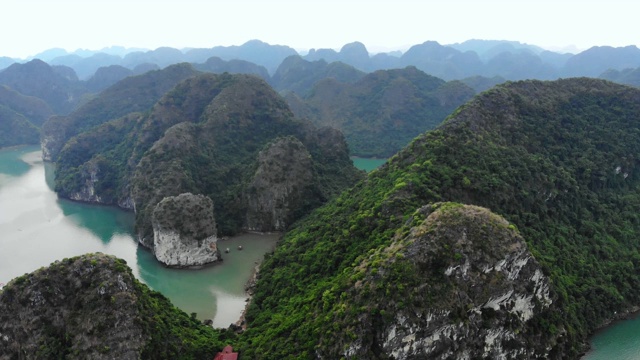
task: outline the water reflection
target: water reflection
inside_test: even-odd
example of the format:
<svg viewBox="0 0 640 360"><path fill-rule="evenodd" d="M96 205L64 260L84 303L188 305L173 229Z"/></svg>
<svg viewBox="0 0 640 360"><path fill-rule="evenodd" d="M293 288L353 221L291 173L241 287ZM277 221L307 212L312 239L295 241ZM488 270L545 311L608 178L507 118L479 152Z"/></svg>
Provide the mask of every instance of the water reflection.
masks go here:
<svg viewBox="0 0 640 360"><path fill-rule="evenodd" d="M72 222L75 227L86 229L103 242L103 244L108 244L116 235L127 235L133 237L132 232L128 229L133 229L134 221L133 214L122 211L116 211L112 208L104 206L84 204L61 199L57 203L67 221ZM122 230L127 229L127 231Z"/></svg>

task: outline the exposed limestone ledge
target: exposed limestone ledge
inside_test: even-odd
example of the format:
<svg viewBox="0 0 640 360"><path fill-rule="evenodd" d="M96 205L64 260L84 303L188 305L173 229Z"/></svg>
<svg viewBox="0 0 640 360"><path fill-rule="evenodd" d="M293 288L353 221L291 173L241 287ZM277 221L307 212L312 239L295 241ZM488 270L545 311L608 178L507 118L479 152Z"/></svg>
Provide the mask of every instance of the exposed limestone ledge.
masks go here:
<svg viewBox="0 0 640 360"><path fill-rule="evenodd" d="M550 281L516 229L503 218L484 208L452 203L439 203L420 208L414 215L413 224L405 231L399 231L391 245L367 257L355 268L350 292L342 304L336 304L335 309L364 309L351 315L352 321L340 324L341 331L325 336L324 343L333 345L319 349L320 358L329 359L342 357L347 359L370 358L375 352L396 359L471 359L480 358L503 359L541 359L561 357L565 330L552 320L558 311ZM404 283L398 287L397 278L402 278Z"/></svg>
<svg viewBox="0 0 640 360"><path fill-rule="evenodd" d="M547 317L553 301L550 291L550 280L541 272L541 267L528 250L525 241L505 219L481 207L444 204L421 209L422 213L428 215L424 222L411 230L407 238L408 245L404 254L421 267L444 270L444 277L440 280L445 285L423 321L405 312L399 312L395 320L384 331L385 339L381 347L398 359L407 359L417 356L436 359L451 358L467 359L476 358L510 359L525 358L549 358L551 347L557 342L557 335L539 334L530 319ZM537 340L534 345L528 341L529 337Z"/></svg>
<svg viewBox="0 0 640 360"><path fill-rule="evenodd" d="M296 219L295 215L305 206L305 201L311 200L313 196L311 189L313 182L313 167L311 156L306 148L296 137L283 137L275 140L259 153L258 160L258 167L245 194L247 209L244 227L246 231L268 232L273 231L283 231Z"/></svg>
<svg viewBox="0 0 640 360"><path fill-rule="evenodd" d="M217 246L216 225L213 213L213 203L211 199L203 195L194 195L190 193L185 193L177 196L167 197L157 204L153 213L152 220L154 237L153 250L157 260L170 267L197 267L220 260L220 256Z"/></svg>

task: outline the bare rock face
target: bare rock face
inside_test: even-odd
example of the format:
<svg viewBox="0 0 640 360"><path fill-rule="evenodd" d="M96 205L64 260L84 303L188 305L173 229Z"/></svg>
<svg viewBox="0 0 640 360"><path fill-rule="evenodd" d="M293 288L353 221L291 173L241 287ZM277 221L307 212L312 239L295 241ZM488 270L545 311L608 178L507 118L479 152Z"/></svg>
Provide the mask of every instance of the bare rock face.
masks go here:
<svg viewBox="0 0 640 360"><path fill-rule="evenodd" d="M313 198L311 191L313 178L313 166L310 154L303 144L295 137L286 137L277 139L258 154L258 167L245 194L247 206L245 229L251 231L284 231L296 216L295 212L304 209L304 201Z"/></svg>
<svg viewBox="0 0 640 360"><path fill-rule="evenodd" d="M66 134L64 128L57 126L56 122L63 117L58 116L54 116L52 121L43 123L43 134L41 137L41 146L43 154L43 161L54 161L56 156L57 156L64 145L66 138L65 139Z"/></svg>
<svg viewBox="0 0 640 360"><path fill-rule="evenodd" d="M71 200L95 203L101 203L101 196L97 194L95 185L100 179L99 172L100 174L100 167L97 161L90 161L82 165L80 172L81 177L83 181L83 186L81 187L75 192L67 195Z"/></svg>
<svg viewBox="0 0 640 360"><path fill-rule="evenodd" d="M366 358L423 359L474 359L478 358L509 359L557 358L564 331L553 323L553 313L557 311L549 281L516 229L503 218L484 208L450 203L422 207L413 218L421 219L387 248L372 255L358 268L352 292L357 304L349 304L366 310L344 326L343 335L335 334L336 343L326 351L322 350L324 358L344 357L350 359Z"/></svg>
<svg viewBox="0 0 640 360"><path fill-rule="evenodd" d="M184 193L177 196L166 197L156 205L153 212L152 221L154 237L153 250L157 260L168 266L175 267L197 267L220 260L220 256L217 246L217 236L216 225L213 212L213 200L203 195L196 195L189 193Z"/></svg>

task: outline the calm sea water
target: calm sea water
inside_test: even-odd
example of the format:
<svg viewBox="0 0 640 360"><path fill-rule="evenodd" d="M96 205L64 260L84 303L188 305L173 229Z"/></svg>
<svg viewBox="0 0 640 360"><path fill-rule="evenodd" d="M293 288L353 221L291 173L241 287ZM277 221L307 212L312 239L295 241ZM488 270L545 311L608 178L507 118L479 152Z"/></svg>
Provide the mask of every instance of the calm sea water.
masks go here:
<svg viewBox="0 0 640 360"><path fill-rule="evenodd" d="M139 246L133 236L133 214L111 207L90 205L59 199L53 191L53 165L42 162L39 146L0 149L0 282L7 283L10 279L49 265L53 261L92 252L101 252L117 256L127 261L135 276L155 290L162 292L177 306L188 313L196 312L201 319L214 319L214 326L225 327L238 319L245 304L244 284L248 281L256 262L260 262L265 253L274 248L278 235L245 234L219 243L220 248L230 248L231 252L223 255L223 262L200 270L169 269L160 265L149 251ZM238 251L237 246L242 245L244 250Z"/></svg>
<svg viewBox="0 0 640 360"><path fill-rule="evenodd" d="M383 164L388 160L386 159L366 158L354 157L350 157L353 163L356 168L369 172L377 168Z"/></svg>
<svg viewBox="0 0 640 360"><path fill-rule="evenodd" d="M591 340L591 351L584 356L581 360L636 360L640 359L640 314L636 314L627 320L619 321L595 334Z"/></svg>

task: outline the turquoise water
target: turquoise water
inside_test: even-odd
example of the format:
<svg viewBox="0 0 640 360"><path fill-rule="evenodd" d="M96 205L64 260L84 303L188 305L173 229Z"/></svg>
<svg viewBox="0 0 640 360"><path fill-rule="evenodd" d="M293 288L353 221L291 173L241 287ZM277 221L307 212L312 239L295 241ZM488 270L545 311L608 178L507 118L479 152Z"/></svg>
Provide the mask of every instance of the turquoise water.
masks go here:
<svg viewBox="0 0 640 360"><path fill-rule="evenodd" d="M387 161L387 159L367 158L351 157L353 163L356 168L369 172L377 168L383 164Z"/></svg>
<svg viewBox="0 0 640 360"><path fill-rule="evenodd" d="M611 359L622 360L636 360L640 359L640 314L636 314L628 320L619 321L595 334L591 340L591 351L582 358L584 360L607 360Z"/></svg>
<svg viewBox="0 0 640 360"><path fill-rule="evenodd" d="M177 306L188 313L196 312L201 319L214 319L214 326L225 327L238 319L245 304L244 284L248 281L256 262L275 246L278 235L245 234L219 243L220 248L228 247L233 251L223 255L224 262L198 270L185 270L169 269L160 265L148 250L138 246L133 235L133 214L111 207L91 205L59 199L53 191L53 165L42 162L39 146L0 149L0 282L7 283L10 279L49 265L53 261L92 252L101 252L118 256L126 261L137 278L166 296ZM236 250L238 245L243 245L244 251Z"/></svg>

